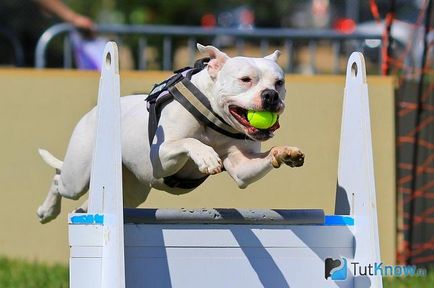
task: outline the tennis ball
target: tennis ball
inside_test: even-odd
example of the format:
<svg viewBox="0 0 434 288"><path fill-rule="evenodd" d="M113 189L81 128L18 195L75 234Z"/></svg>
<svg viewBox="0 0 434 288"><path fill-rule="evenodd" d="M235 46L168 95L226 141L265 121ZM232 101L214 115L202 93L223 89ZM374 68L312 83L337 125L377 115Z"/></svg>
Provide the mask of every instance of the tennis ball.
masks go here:
<svg viewBox="0 0 434 288"><path fill-rule="evenodd" d="M267 111L248 111L247 116L247 118L250 124L254 127L260 129L267 129L273 126L276 122L278 117L277 118L277 113L275 113Z"/></svg>

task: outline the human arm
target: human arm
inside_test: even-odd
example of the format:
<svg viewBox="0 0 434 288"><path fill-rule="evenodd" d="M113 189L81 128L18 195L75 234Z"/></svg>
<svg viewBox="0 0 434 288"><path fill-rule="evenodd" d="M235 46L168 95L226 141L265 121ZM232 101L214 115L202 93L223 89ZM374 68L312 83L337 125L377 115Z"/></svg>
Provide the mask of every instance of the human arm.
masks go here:
<svg viewBox="0 0 434 288"><path fill-rule="evenodd" d="M87 17L77 13L61 1L59 0L35 0L35 2L39 4L43 9L52 14L58 17L62 20L66 22L70 23L77 28L86 30L91 31L95 31L95 26L92 20Z"/></svg>

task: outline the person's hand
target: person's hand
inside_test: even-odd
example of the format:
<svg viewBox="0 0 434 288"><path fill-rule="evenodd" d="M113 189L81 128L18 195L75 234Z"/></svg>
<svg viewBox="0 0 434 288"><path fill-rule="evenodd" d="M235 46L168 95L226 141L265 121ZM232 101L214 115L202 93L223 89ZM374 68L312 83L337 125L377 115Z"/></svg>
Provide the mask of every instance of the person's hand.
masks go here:
<svg viewBox="0 0 434 288"><path fill-rule="evenodd" d="M95 34L95 25L93 21L89 18L85 16L78 14L76 14L71 18L70 23L80 31L85 38L94 38Z"/></svg>
<svg viewBox="0 0 434 288"><path fill-rule="evenodd" d="M95 25L93 21L89 18L85 16L79 15L81 14L77 14L73 16L70 22L73 26L80 30L83 30L92 34L95 32Z"/></svg>
<svg viewBox="0 0 434 288"><path fill-rule="evenodd" d="M35 0L41 7L49 13L56 16L62 20L71 24L81 32L86 37L93 37L95 33L95 24L91 19L87 17L77 13L70 8L61 1L63 0Z"/></svg>

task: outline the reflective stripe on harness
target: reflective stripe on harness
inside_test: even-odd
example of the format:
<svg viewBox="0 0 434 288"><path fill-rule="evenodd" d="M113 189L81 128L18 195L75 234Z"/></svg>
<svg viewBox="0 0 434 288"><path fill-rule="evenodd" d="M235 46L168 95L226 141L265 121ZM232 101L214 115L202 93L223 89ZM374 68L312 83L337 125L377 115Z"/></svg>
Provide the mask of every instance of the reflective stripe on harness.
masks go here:
<svg viewBox="0 0 434 288"><path fill-rule="evenodd" d="M211 105L208 99L188 79L184 78L169 88L169 93L200 122L226 136L238 139L248 139L246 135L240 133L228 124L218 115L212 110Z"/></svg>

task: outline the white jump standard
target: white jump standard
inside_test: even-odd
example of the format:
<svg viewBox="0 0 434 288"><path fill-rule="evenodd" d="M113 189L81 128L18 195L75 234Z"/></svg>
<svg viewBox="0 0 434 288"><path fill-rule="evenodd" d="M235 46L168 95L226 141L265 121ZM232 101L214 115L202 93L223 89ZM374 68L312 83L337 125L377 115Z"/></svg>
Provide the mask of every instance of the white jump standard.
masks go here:
<svg viewBox="0 0 434 288"><path fill-rule="evenodd" d="M184 209L123 209L122 188L118 52L115 43L111 42L106 46L99 90L97 135L92 167L88 213L69 214L70 268L70 284L71 288L96 287L277 287L382 287L381 276L353 275L352 262L358 262L362 266L372 265L380 260L368 97L364 59L361 53L353 53L348 61L342 120L335 215L325 215L322 209L296 210Z"/></svg>

